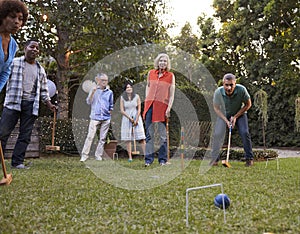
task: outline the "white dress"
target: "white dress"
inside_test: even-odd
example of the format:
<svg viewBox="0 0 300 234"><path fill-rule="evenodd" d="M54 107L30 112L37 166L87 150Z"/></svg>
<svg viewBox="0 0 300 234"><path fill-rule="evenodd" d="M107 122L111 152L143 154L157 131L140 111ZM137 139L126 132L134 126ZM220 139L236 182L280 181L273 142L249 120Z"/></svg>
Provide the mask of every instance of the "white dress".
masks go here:
<svg viewBox="0 0 300 234"><path fill-rule="evenodd" d="M142 118L143 117L139 116L138 125L132 128L132 124L129 119L125 116L123 114L122 118L121 129L121 140L126 141L133 141L135 136L135 140L141 140L145 139L145 133ZM123 102L124 111L131 117L133 117L133 119L136 119L138 104L138 100L139 96L137 93L134 98L131 100L125 101L123 97L121 95L121 99ZM134 129L134 138L132 132Z"/></svg>

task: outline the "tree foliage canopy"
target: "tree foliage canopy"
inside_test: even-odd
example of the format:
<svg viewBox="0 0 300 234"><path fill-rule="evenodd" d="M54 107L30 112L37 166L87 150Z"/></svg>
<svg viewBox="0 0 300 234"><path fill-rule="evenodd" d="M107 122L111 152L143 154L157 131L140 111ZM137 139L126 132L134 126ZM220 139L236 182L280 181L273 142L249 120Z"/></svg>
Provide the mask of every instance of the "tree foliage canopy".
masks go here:
<svg viewBox="0 0 300 234"><path fill-rule="evenodd" d="M204 15L199 16L198 23L200 35L193 34L189 23L183 27L180 34L172 40L172 45L192 55L208 69L217 82L228 72L235 73L241 83L247 87L252 97L259 90L264 90L268 98L268 126L266 134L268 144L280 146L300 144L299 133L295 133L296 98L300 96L300 78L299 74L300 64L300 53L299 0L214 0L215 16L209 18ZM48 74L55 76L59 92L60 111L69 110L68 104L72 101L72 95L68 94L70 88L79 84L84 75L97 61L114 52L130 46L154 43L168 42L169 38L158 15L164 8L164 0L130 0L126 1L96 0L26 0L31 16L27 25L19 35L19 42L29 37L38 37L41 41L44 54L55 59L56 63L47 67ZM260 143L260 130L256 123L258 112L253 107L249 112L251 132L256 143ZM220 21L221 28L217 31L214 23L215 18ZM140 74L144 74L143 68L139 68L132 71ZM185 81L179 84L186 89L190 84Z"/></svg>
<svg viewBox="0 0 300 234"><path fill-rule="evenodd" d="M63 118L67 118L69 109L69 89L73 86L78 85L86 72L100 59L107 55L125 47L142 44L155 42L162 38L166 35L166 30L158 18L158 13L164 9L164 3L159 0L150 1L144 0L110 1L112 0L49 0L37 1L27 0L25 1L29 8L31 18L20 34L18 40L22 41L29 37L35 37L39 38L44 56L51 56L56 61L55 66L49 67L48 74L54 76L58 87L59 111Z"/></svg>
<svg viewBox="0 0 300 234"><path fill-rule="evenodd" d="M186 25L177 38L175 45L188 51L193 51L193 55L198 57L215 78L216 81L220 80L225 73L230 72L235 73L240 83L247 87L253 99L258 90L264 90L268 98L268 129L267 136L268 144L287 145L300 144L299 139L291 129L295 129L295 101L300 89L299 63L300 59L300 44L298 39L300 34L299 19L299 0L264 0L260 1L252 0L214 0L215 18L219 19L221 26L220 30L216 32L212 17L199 16L198 21L200 36L193 36ZM260 111L253 108L249 111L251 130L254 140L260 142L260 130L257 126L257 116ZM278 127L282 133L278 136ZM198 48L196 55L194 48Z"/></svg>

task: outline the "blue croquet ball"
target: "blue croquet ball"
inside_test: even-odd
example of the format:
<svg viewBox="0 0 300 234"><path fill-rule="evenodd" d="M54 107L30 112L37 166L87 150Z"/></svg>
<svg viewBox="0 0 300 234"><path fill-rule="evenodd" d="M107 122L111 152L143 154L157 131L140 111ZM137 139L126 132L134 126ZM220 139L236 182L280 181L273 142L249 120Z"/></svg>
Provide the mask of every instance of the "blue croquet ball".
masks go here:
<svg viewBox="0 0 300 234"><path fill-rule="evenodd" d="M222 198L224 197L225 210L226 209L230 206L230 201L229 197L225 194L219 194L215 197L214 202L215 206L221 209L223 209L223 200Z"/></svg>

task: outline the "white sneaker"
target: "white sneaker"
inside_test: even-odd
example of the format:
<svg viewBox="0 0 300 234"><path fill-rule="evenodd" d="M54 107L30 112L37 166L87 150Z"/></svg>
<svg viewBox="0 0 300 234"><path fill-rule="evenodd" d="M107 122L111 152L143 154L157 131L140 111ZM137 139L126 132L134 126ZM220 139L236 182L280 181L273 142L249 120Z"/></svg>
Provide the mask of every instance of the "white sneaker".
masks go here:
<svg viewBox="0 0 300 234"><path fill-rule="evenodd" d="M80 162L85 162L88 158L88 156L82 156L80 160Z"/></svg>
<svg viewBox="0 0 300 234"><path fill-rule="evenodd" d="M96 157L94 158L98 161L102 161L103 160L102 157Z"/></svg>

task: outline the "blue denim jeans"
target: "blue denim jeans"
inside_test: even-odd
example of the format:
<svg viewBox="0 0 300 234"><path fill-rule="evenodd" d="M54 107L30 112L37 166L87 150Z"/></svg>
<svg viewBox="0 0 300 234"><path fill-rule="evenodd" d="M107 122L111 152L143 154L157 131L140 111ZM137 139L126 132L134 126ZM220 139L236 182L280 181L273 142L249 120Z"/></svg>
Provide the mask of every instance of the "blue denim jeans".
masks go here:
<svg viewBox="0 0 300 234"><path fill-rule="evenodd" d="M253 160L252 144L251 137L249 132L248 123L248 118L246 113L245 113L237 119L235 127L236 126L238 129L238 131L243 143L243 147L245 152L245 156L246 160ZM212 150L211 154L214 161L218 161L219 157L220 149L223 144L225 136L227 126L225 122L220 118L218 116L214 129L214 133L212 141Z"/></svg>
<svg viewBox="0 0 300 234"><path fill-rule="evenodd" d="M7 142L19 119L20 123L19 134L13 151L11 165L14 166L24 163L25 154L27 149L28 144L30 143L31 135L35 120L38 117L32 114L33 108L33 102L29 101L22 101L21 106L21 111L12 110L5 107L3 110L0 122L0 138L3 150L5 152Z"/></svg>
<svg viewBox="0 0 300 234"><path fill-rule="evenodd" d="M166 124L165 122L161 122L153 123L152 120L152 116L153 110L152 105L147 112L145 118L146 138L146 148L145 163L149 163L149 164L153 163L154 159L155 152L154 145L154 124L158 124L158 132L160 139L160 147L158 153L158 159L159 163L166 163L167 161L167 139L166 128Z"/></svg>

